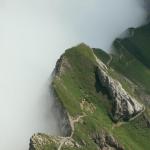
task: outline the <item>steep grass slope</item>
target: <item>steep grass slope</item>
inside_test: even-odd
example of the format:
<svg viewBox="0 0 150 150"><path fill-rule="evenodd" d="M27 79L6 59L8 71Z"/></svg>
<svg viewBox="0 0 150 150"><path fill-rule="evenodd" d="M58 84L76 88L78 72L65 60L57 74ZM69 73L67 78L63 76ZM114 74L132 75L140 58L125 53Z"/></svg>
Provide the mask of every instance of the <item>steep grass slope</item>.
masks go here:
<svg viewBox="0 0 150 150"><path fill-rule="evenodd" d="M131 29L130 33L130 37L124 38L125 39L120 39L121 45L124 47L131 53L146 66L150 68L150 23L146 25L135 29Z"/></svg>
<svg viewBox="0 0 150 150"><path fill-rule="evenodd" d="M56 67L56 75L53 82L53 88L55 89L56 95L68 112L70 119L73 124L73 128L72 135L63 138L55 137L57 139L54 141L54 137L49 137L49 141L44 144L41 144L43 149L56 149L73 150L77 149L86 150L96 150L99 146L94 137L104 131L112 135L119 144L122 149L132 150L136 149L137 150L148 150L150 145L149 142L150 135L150 131L147 125L147 121L144 115L139 116L134 120L130 122L123 123L119 123L115 124L111 119L110 115L112 104L112 102L108 95L106 90L101 86L97 77L96 72L97 63L92 51L89 47L84 44L80 44L79 46L71 48L65 52L60 59ZM113 58L111 63L107 65L109 68L109 73L112 77L116 79L122 83L123 87L128 91L140 101L140 96L134 92L136 85L132 81L127 80L125 76L119 72L119 69L114 70L115 67ZM95 54L102 60L107 63L112 57L99 50L94 50ZM47 135L41 135L42 138ZM108 66L112 64L112 68ZM100 139L98 135L96 139ZM36 149L38 149L38 145L41 148L38 144Z"/></svg>
<svg viewBox="0 0 150 150"><path fill-rule="evenodd" d="M114 51L112 54L108 54L99 49L92 49L85 44L81 44L65 51L65 52L58 61L55 70L55 75L52 86L58 101L59 101L63 108L65 108L67 113L66 116L69 120L72 131L67 136L61 137L52 137L42 134L34 135L31 139L30 150L81 150L94 150L106 148L118 150L150 150L150 141L149 143L150 135L150 68L150 45L149 41L150 35L150 24L137 29L133 29L134 31L131 36L124 39L117 39L114 43ZM134 117L131 121L114 123L111 117L111 111L113 106L112 99L106 88L103 87L100 82L96 71L98 65L98 60L102 61L106 66L107 72L111 78L120 82L125 91L141 103L145 105L145 111Z"/></svg>

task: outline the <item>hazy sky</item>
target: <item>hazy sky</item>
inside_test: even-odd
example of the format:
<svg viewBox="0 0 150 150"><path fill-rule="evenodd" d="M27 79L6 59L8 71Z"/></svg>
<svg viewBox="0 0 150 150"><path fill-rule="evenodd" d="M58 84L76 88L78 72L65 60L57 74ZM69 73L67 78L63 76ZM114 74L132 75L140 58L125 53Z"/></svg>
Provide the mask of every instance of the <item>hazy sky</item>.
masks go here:
<svg viewBox="0 0 150 150"><path fill-rule="evenodd" d="M145 10L143 8L142 0L64 0L0 0L0 67L1 71L0 76L0 137L0 150L27 150L30 136L36 132L44 132L52 134L58 134L57 122L55 119L55 115L51 112L52 100L50 97L48 87L49 83L48 79L54 67L56 61L64 51L64 49L75 45L81 42L85 42L93 47L103 48L104 50L108 50L113 40L122 32L129 27L137 26L144 22L146 14Z"/></svg>

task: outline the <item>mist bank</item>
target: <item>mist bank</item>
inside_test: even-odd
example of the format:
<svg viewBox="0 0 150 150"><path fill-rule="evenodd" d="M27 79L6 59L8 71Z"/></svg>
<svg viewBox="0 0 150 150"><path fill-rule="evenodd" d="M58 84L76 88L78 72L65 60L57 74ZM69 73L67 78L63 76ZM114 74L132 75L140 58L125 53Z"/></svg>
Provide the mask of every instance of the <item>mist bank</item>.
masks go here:
<svg viewBox="0 0 150 150"><path fill-rule="evenodd" d="M59 134L59 129L58 122L54 114L51 110L53 103L53 97L50 95L49 88L50 81L49 80L50 75L55 65L57 59L64 51L67 48L82 42L88 43L92 47L99 47L105 50L109 49L113 40L122 32L129 27L136 27L144 23L146 18L147 13L143 6L144 1L136 0L92 0L83 1L77 0L76 1L70 0L21 0L23 1L15 0L0 0L0 16L1 20L0 27L0 66L1 70L0 79L0 109L1 129L0 127L1 136L0 149L9 150L9 149L16 150L27 150L29 139L32 134L38 132L42 132L52 134Z"/></svg>

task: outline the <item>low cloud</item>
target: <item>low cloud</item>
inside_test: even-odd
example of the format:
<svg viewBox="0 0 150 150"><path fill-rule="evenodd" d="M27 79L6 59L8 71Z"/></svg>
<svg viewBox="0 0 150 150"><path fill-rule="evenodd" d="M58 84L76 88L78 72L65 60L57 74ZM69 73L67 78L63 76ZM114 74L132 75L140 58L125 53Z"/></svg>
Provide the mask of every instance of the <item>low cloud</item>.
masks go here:
<svg viewBox="0 0 150 150"><path fill-rule="evenodd" d="M146 11L143 6L143 1L137 0L81 0L20 0L0 0L0 66L1 70L0 79L0 117L1 121L0 132L0 150L27 150L30 136L36 132L43 132L51 134L58 134L59 129L57 125L57 120L51 109L53 103L53 99L49 94L49 77L55 65L56 61L65 49L82 42L86 43L93 47L98 47L107 50L110 48L112 42L118 35L129 27L136 27L145 22L146 16Z"/></svg>

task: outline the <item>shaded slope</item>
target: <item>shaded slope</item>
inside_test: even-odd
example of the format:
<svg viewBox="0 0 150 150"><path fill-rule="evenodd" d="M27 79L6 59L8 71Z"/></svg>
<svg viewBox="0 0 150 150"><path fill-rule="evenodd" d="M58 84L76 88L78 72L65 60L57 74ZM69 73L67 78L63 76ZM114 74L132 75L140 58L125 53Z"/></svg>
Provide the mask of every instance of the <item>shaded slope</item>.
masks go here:
<svg viewBox="0 0 150 150"><path fill-rule="evenodd" d="M138 28L136 29L132 29L132 32L129 37L123 39L119 39L119 41L123 47L129 51L131 53L138 59L146 66L150 68L150 23L146 25Z"/></svg>

